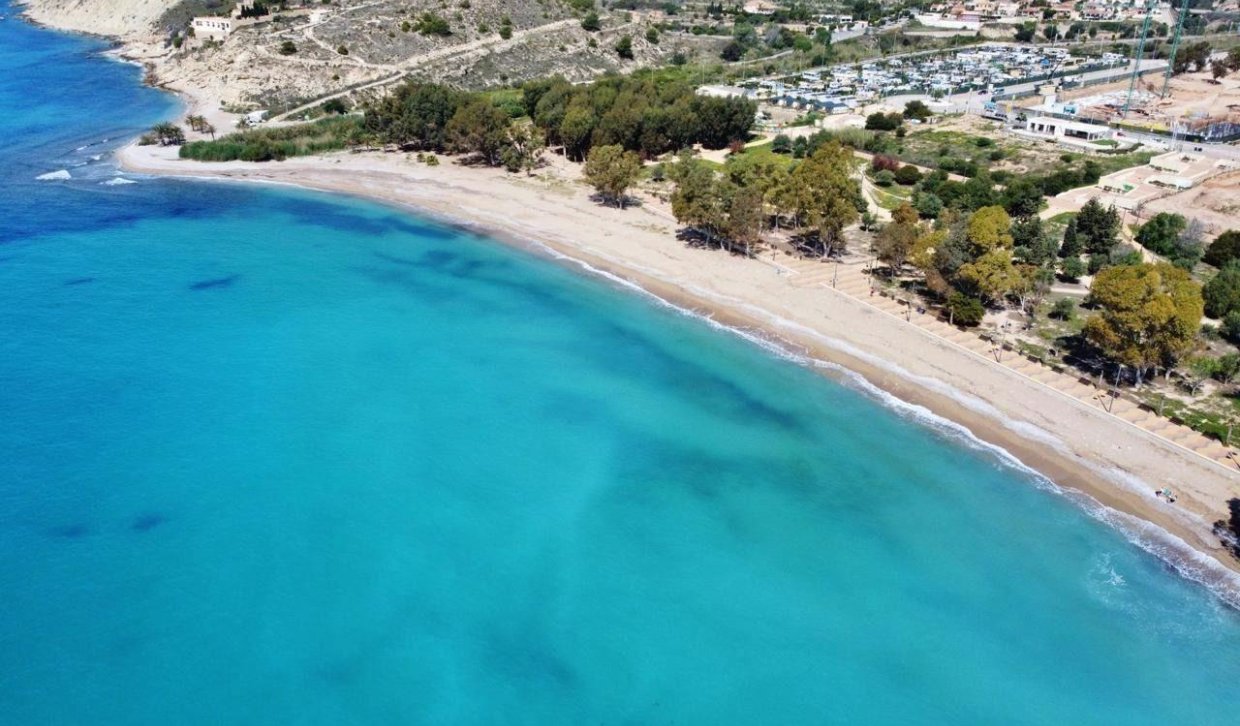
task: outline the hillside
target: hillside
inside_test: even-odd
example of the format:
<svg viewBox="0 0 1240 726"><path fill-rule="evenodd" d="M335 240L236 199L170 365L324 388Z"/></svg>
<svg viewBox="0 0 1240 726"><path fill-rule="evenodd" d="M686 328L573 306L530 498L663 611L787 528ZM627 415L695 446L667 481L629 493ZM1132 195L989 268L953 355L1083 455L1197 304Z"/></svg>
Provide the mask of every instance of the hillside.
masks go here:
<svg viewBox="0 0 1240 726"><path fill-rule="evenodd" d="M125 55L148 65L151 82L192 93L207 108L222 108L237 112L264 109L274 118L292 111L299 117L325 98L338 95L351 105L375 97L405 78L432 79L470 89L497 88L556 73L577 82L611 71L625 72L668 62L674 54L716 57L723 40L684 33L661 35L652 29L659 18L639 12L600 12L598 27L589 31L582 27L587 5L581 0L333 0L329 3L287 0L281 9L258 20L245 21L225 37L207 38L190 31L189 20L214 8L221 15L232 9L232 0L28 0L30 16L55 27L119 36L126 41ZM627 53L616 50L621 41L631 48Z"/></svg>
<svg viewBox="0 0 1240 726"><path fill-rule="evenodd" d="M180 4L181 0L19 0L26 8L27 15L37 22L60 29L126 38L149 36L161 17L172 8Z"/></svg>

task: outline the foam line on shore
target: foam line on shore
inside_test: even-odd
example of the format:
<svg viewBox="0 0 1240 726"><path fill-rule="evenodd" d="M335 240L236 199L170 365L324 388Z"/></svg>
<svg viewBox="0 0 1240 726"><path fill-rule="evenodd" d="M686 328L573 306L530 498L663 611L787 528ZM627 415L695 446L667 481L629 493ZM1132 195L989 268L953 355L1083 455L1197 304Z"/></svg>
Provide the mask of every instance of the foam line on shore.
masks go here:
<svg viewBox="0 0 1240 726"><path fill-rule="evenodd" d="M980 438L964 425L940 415L921 405L906 401L876 385L860 373L840 364L819 359L759 332L721 322L710 315L675 303L631 280L535 241L531 245L555 259L569 263L625 289L638 293L673 311L706 323L713 328L738 337L781 359L832 373L835 380L865 395L896 414L929 428L959 444L988 456L997 463L1019 473L1034 486L1066 498L1094 519L1118 531L1124 539L1160 560L1181 576L1202 586L1228 606L1240 610L1240 575L1156 524L1107 506L1083 491L1060 485L1041 472L1027 465L1008 449ZM855 356L919 385L926 385L979 413L996 420L1013 432L1051 446L1066 454L1068 449L1059 438L1032 425L1011 421L987 403L936 380L926 380L888 361L867 354L846 343L808 330L803 330L844 353ZM1135 491L1147 493L1153 490L1149 484L1124 472L1102 471L1091 464L1090 469ZM779 320L785 326L801 328L790 321Z"/></svg>
<svg viewBox="0 0 1240 726"><path fill-rule="evenodd" d="M890 361L741 300L665 278L661 273L584 248L580 257L539 239L535 230L496 229L493 225L456 217L406 201L392 199L297 182L222 174L187 174L137 171L156 177L263 184L355 198L425 217L464 232L511 244L573 266L676 311L740 337L780 358L828 372L845 383L852 375L882 394L875 399L903 415L913 417L966 445L988 452L996 461L1026 474L1033 483L1067 497L1097 520L1119 530L1127 540L1150 553L1185 578L1203 585L1229 606L1240 610L1240 574L1168 529L1110 506L1084 491L1059 485L1001 445L982 439L964 424L886 391L853 368L814 357L805 345L818 345L860 365L923 389L967 413L998 424L1017 441L1026 441L1112 483L1126 494L1149 498L1154 488L1136 477L1083 458L1069 450L1063 441L1035 424L1012 420L990 403L940 380L915 374ZM690 300L700 300L704 309L716 304L721 311L738 310L737 317L754 321L752 325L722 322L711 312L695 309L693 302L677 302L675 295L662 296L656 290L664 284L682 289ZM1182 523L1188 518L1183 510L1168 514ZM635 279L602 268L609 266L632 273ZM813 342L802 346L791 341L796 338ZM1199 517L1192 517L1199 526L1208 522ZM596 256L598 265L587 261ZM639 280L648 280L652 290Z"/></svg>

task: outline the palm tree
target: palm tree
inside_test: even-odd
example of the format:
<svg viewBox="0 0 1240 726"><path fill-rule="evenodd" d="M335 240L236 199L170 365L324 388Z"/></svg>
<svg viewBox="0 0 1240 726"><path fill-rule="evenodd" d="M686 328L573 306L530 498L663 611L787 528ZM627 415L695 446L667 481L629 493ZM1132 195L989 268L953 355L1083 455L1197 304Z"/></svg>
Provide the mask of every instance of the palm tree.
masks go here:
<svg viewBox="0 0 1240 726"><path fill-rule="evenodd" d="M183 131L180 126L167 122L155 125L152 130L161 145L165 146L172 145L179 145L185 142L185 136Z"/></svg>

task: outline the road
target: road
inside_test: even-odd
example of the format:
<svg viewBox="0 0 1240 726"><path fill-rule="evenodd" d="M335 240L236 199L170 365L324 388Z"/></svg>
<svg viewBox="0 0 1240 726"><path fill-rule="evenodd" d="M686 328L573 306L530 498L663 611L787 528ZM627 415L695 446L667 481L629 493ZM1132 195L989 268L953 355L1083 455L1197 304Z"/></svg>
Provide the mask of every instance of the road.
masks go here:
<svg viewBox="0 0 1240 726"><path fill-rule="evenodd" d="M368 68L389 72L390 74L359 87L343 90L314 100L271 118L268 122L280 122L311 109L329 100L342 97L358 91L389 85L400 81L408 71L418 66L434 62L467 57L485 50L512 47L533 36L566 28L579 23L578 19L567 19L513 32L510 38L506 40L496 35L461 44L451 45L407 58L395 64L364 64ZM305 26L306 36L310 38L311 26Z"/></svg>

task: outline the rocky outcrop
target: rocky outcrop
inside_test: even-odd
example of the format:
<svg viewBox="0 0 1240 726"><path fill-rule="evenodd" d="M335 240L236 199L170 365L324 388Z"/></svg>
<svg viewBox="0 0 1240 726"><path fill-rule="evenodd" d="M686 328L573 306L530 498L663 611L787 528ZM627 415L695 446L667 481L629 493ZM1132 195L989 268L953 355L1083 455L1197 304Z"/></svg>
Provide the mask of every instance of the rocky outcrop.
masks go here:
<svg viewBox="0 0 1240 726"><path fill-rule="evenodd" d="M28 16L36 22L60 29L128 39L141 39L150 37L156 30L157 22L166 11L179 4L180 0L19 0Z"/></svg>

